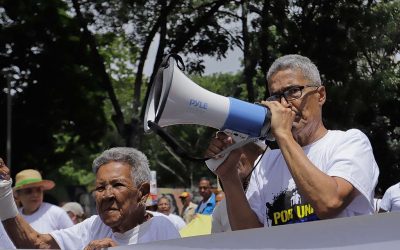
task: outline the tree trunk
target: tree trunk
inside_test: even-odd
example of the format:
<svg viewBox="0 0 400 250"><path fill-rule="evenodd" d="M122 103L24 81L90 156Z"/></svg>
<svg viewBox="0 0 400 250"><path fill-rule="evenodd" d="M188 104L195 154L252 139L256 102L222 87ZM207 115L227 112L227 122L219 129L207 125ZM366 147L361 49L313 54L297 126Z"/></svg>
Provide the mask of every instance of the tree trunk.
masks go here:
<svg viewBox="0 0 400 250"><path fill-rule="evenodd" d="M261 29L258 35L258 45L260 52L261 57L260 62L260 67L262 71L263 75L263 79L265 79L265 82L266 90L264 94L264 101L269 95L266 77L268 69L271 63L271 56L269 51L268 50L268 45L265 43L270 40L269 39L268 29L270 25L269 18L268 20L269 12L269 8L270 6L269 1L265 1L263 7L261 11Z"/></svg>
<svg viewBox="0 0 400 250"><path fill-rule="evenodd" d="M255 66L256 68L257 59L252 57L251 50L251 41L247 26L248 6L248 0L241 0L242 12L242 28L243 44L244 66L244 77L247 89L248 97L248 102L254 102L255 100L254 90L253 79L256 73Z"/></svg>
<svg viewBox="0 0 400 250"><path fill-rule="evenodd" d="M78 21L83 31L82 41L83 39L85 46L89 46L93 59L94 64L90 65L95 75L99 76L100 83L102 87L106 90L108 94L115 112L115 113L112 119L119 133L125 138L123 135L127 132L122 111L119 103L113 88L111 80L106 70L102 56L99 54L96 41L94 37L87 27L87 23L80 10L80 5L78 0L72 0L73 6L76 12Z"/></svg>
<svg viewBox="0 0 400 250"><path fill-rule="evenodd" d="M161 9L160 14L157 20L153 26L147 37L141 52L139 60L138 68L135 80L134 88L134 92L133 109L135 113L141 105L140 104L141 89L142 83L143 73L145 62L147 58L149 49L152 42L156 34L162 27L166 25L167 17L171 12L176 5L178 1L171 1L170 5L167 5L167 0L159 0L158 4L162 6Z"/></svg>

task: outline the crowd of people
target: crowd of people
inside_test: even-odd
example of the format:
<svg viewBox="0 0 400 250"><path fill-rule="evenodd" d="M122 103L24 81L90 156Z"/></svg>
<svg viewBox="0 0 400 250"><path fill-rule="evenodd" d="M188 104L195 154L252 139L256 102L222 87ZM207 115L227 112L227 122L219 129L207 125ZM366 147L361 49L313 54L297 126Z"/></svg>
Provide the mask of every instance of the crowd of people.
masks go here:
<svg viewBox="0 0 400 250"><path fill-rule="evenodd" d="M370 214L378 212L400 211L400 183L395 184L385 192L378 208L374 207L374 190L378 181L379 170L374 158L372 147L366 135L356 128L345 131L327 129L323 122L322 109L327 97L326 89L322 83L318 69L308 58L298 55L289 55L278 58L271 66L267 75L267 87L271 96L261 103L271 111L271 131L279 149L268 149L264 143L251 143L230 152L228 157L215 171L222 190L217 193L213 182L207 178L200 178L197 191L201 198L197 205L194 201L193 190L182 192L179 197L183 209L174 213L171 209L171 198L160 194L156 204L147 204L150 188L150 170L147 158L142 152L133 148L118 147L105 150L93 162L93 170L96 175L95 188L93 192L98 214L86 217L84 211L78 202L69 202L60 207L43 202L43 192L56 186L53 181L43 179L38 170L25 169L16 175L14 187L7 165L0 159L0 248L93 249L180 238L179 231L189 225L199 214L212 216L211 233L262 227L267 227L325 219ZM218 132L210 142L205 156L214 157L235 142L228 134Z"/></svg>

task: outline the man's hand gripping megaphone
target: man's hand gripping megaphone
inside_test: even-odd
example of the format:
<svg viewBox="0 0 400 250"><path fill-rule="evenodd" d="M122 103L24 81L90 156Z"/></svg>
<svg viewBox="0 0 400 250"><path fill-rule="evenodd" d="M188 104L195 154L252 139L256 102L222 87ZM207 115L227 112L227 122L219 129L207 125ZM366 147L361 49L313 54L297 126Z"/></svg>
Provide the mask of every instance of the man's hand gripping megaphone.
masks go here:
<svg viewBox="0 0 400 250"><path fill-rule="evenodd" d="M215 172L220 165L225 161L231 152L235 150L240 148L249 143L256 143L261 146L265 149L266 145L259 140L259 138L251 137L245 134L240 133L230 130L220 131L216 132L215 138L212 138L209 147L204 155L209 159L205 161L207 166L211 171Z"/></svg>

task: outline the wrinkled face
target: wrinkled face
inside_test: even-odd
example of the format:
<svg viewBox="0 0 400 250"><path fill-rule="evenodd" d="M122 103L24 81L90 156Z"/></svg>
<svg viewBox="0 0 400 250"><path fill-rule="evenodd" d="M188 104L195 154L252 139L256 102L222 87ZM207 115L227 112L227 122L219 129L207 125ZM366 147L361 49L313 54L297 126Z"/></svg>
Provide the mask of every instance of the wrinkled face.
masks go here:
<svg viewBox="0 0 400 250"><path fill-rule="evenodd" d="M290 105L292 110L296 113L296 116L292 126L292 134L296 140L300 137L310 136L315 132L317 128L322 122L322 118L321 114L322 110L322 105L324 104L326 95L324 85L319 87L305 87L302 91L302 95L300 98L287 102L283 96L280 100L281 103ZM270 95L280 94L294 86L303 86L316 84L306 79L299 70L286 69L279 71L272 76L268 85Z"/></svg>
<svg viewBox="0 0 400 250"><path fill-rule="evenodd" d="M23 213L29 215L35 212L41 205L43 201L43 190L41 186L37 187L24 188L16 191L18 200L20 201L23 207Z"/></svg>
<svg viewBox="0 0 400 250"><path fill-rule="evenodd" d="M130 167L127 163L111 162L100 167L96 175L96 187L94 193L98 213L102 220L107 226L111 227L114 232L120 232L122 233L132 228L139 223L144 215L144 208L137 205L142 198L142 194L134 184L131 175Z"/></svg>
<svg viewBox="0 0 400 250"><path fill-rule="evenodd" d="M211 195L211 186L209 181L207 180L202 180L201 182L200 180L199 187L199 193L203 198L204 199L208 199Z"/></svg>
<svg viewBox="0 0 400 250"><path fill-rule="evenodd" d="M168 215L170 214L170 203L168 199L166 198L160 198L158 202L158 212Z"/></svg>

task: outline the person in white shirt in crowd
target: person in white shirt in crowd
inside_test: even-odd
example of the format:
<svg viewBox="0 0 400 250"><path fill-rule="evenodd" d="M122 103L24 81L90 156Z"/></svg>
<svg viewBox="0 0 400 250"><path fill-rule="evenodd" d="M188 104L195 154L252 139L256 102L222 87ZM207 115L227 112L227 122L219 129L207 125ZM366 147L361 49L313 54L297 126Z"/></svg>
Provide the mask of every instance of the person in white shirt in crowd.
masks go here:
<svg viewBox="0 0 400 250"><path fill-rule="evenodd" d="M66 202L62 207L68 214L74 224L77 224L81 222L85 219L85 215L82 205L77 202Z"/></svg>
<svg viewBox="0 0 400 250"><path fill-rule="evenodd" d="M399 212L400 210L400 182L392 186L387 189L383 196L380 204L380 208L379 212L392 212L396 211Z"/></svg>
<svg viewBox="0 0 400 250"><path fill-rule="evenodd" d="M237 165L237 169L241 182L244 191L246 192L250 178L253 167L257 160L260 156L266 149L266 145L262 143L250 143L245 145L241 149L241 156ZM224 198L218 203L218 195L221 193L218 193L216 198L217 204L213 212L212 217L212 222L211 233L216 233L223 232L232 231L229 221L226 203L225 195L223 195ZM221 185L221 186L223 190L223 186Z"/></svg>
<svg viewBox="0 0 400 250"><path fill-rule="evenodd" d="M297 223L316 220L359 215L373 213L373 196L379 173L378 167L374 158L372 147L366 135L359 130L353 129L345 131L329 130L323 125L322 108L326 100L326 90L322 83L318 69L308 58L298 55L287 55L277 59L271 66L267 74L268 89L270 97L261 103L271 111L270 128L279 149L267 151L254 170L246 194L244 191L237 171L233 171L237 166L241 154L240 150L233 150L216 171L224 187L230 224L233 230ZM212 139L205 156L213 157L230 145L234 143L233 138L221 133Z"/></svg>
<svg viewBox="0 0 400 250"><path fill-rule="evenodd" d="M18 209L21 215L32 227L34 229L40 233L48 233L57 230L67 228L73 226L73 222L72 221L64 210L57 206L49 203L43 202L44 191L54 189L55 183L50 180L44 180L39 172L33 169L26 169L16 174L16 180L14 188L14 194L20 202L22 206Z"/></svg>
<svg viewBox="0 0 400 250"><path fill-rule="evenodd" d="M157 205L158 207L157 211L160 213L164 214L174 225L178 231L185 227L186 225L185 221L179 216L171 213L171 203L169 199L166 197L164 196L160 198L159 197Z"/></svg>
<svg viewBox="0 0 400 250"><path fill-rule="evenodd" d="M0 157L0 195L0 218L4 227L13 243L19 248L66 249L97 249L122 245L128 245L153 241L180 238L179 234L172 223L167 219L161 216L154 217L145 212L145 205L150 189L150 171L147 158L143 153L133 148L117 147L105 151L93 161L93 170L96 174L96 181L93 193L96 203L96 208L99 215L95 215L67 229L57 230L47 234L41 234L32 228L19 213L15 205L11 188L12 182L8 168Z"/></svg>

